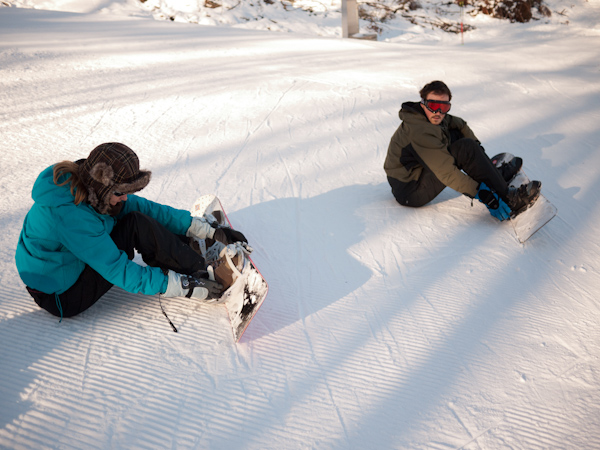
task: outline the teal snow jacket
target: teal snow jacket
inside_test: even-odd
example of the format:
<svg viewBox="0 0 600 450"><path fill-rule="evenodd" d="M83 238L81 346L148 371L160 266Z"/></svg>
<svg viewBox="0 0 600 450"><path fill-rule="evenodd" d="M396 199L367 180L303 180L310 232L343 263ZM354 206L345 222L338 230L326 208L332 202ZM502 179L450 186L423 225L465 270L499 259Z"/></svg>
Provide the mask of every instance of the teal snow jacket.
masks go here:
<svg viewBox="0 0 600 450"><path fill-rule="evenodd" d="M77 280L87 264L109 282L129 292L150 295L166 292L168 278L159 268L143 267L128 259L127 254L117 248L111 238L110 234L118 220L129 212L138 211L157 220L173 233L184 235L191 224L191 216L189 212L159 204L134 195L129 195L120 212L116 217L100 214L85 201L76 206L69 185L57 186L53 180L53 165L43 171L37 179L32 190L33 205L25 218L17 247L15 259L18 271L23 282L29 287L48 294L61 294L70 288ZM61 182L71 175L66 175Z"/></svg>

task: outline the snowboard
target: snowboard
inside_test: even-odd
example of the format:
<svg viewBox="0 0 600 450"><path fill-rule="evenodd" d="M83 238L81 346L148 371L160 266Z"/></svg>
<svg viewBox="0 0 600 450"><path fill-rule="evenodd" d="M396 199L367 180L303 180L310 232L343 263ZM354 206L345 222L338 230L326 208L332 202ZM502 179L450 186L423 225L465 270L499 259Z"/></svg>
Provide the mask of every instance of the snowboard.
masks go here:
<svg viewBox="0 0 600 450"><path fill-rule="evenodd" d="M233 284L224 291L220 298L212 300L206 300L206 303L225 304L227 311L235 342L239 342L242 336L267 296L269 286L249 256L252 250L249 245L242 243L227 246L217 241L207 240L198 241L200 250L205 258L210 273L218 269L218 263L226 264L225 259L237 275ZM230 223L219 199L214 195L204 195L196 200L191 209L192 216L205 218L209 223L223 227L233 228ZM232 255L238 264L232 264Z"/></svg>
<svg viewBox="0 0 600 450"><path fill-rule="evenodd" d="M524 243L558 214L556 207L541 194L540 194L536 201L525 210L510 219L516 235L520 243ZM501 153L490 159L498 169L516 157L510 153ZM523 184L530 183L529 179L522 169L509 181L509 186L517 188Z"/></svg>

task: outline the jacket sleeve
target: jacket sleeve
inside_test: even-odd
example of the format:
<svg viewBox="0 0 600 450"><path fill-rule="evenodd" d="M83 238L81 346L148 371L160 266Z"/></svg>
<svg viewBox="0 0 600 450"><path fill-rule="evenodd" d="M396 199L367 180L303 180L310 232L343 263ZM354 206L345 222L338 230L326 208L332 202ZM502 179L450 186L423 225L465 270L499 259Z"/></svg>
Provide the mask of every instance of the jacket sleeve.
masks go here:
<svg viewBox="0 0 600 450"><path fill-rule="evenodd" d="M128 259L127 254L123 251L119 250L111 238L102 220L90 212L80 210L73 214L65 214L66 211L59 211L63 208L57 208L56 219L60 224L57 228L60 240L65 248L96 271L105 279L111 283L129 292L150 295L165 292L167 283L167 278L158 267L143 267Z"/></svg>
<svg viewBox="0 0 600 450"><path fill-rule="evenodd" d="M133 194L130 194L121 212L118 217L121 217L129 212L137 211L155 219L173 233L180 235L184 235L191 225L192 219L190 212L178 209L151 201Z"/></svg>
<svg viewBox="0 0 600 450"><path fill-rule="evenodd" d="M454 159L447 149L448 142L441 127L432 125L431 127L427 127L420 133L412 137L413 148L417 154L443 184L459 192L472 197L476 196L478 183L456 167Z"/></svg>
<svg viewBox="0 0 600 450"><path fill-rule="evenodd" d="M464 138L469 138L480 142L466 122L462 118L455 116L451 116L450 128L454 128L459 130L462 134Z"/></svg>

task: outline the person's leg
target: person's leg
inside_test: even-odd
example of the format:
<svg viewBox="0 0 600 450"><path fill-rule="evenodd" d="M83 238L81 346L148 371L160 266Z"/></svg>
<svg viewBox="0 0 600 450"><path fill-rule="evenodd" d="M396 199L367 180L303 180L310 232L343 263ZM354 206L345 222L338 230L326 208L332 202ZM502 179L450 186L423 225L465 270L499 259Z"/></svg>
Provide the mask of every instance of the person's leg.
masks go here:
<svg viewBox="0 0 600 450"><path fill-rule="evenodd" d="M430 169L425 166L418 180L407 183L403 183L393 178L388 177L388 182L392 188L392 192L397 202L404 206L417 207L423 206L433 200L446 187L433 173Z"/></svg>
<svg viewBox="0 0 600 450"><path fill-rule="evenodd" d="M62 294L47 294L27 287L27 290L41 308L58 317L72 317L86 310L102 297L113 285L100 276L97 272L90 267L86 265L82 273L74 285Z"/></svg>
<svg viewBox="0 0 600 450"><path fill-rule="evenodd" d="M178 273L190 275L206 268L204 258L190 247L181 237L174 234L153 218L138 212L132 212L120 219L112 232L111 237L119 249L125 251L131 260L134 256L134 248L140 253L144 262L150 266L173 270Z"/></svg>
<svg viewBox="0 0 600 450"><path fill-rule="evenodd" d="M450 154L454 157L457 167L476 181L484 183L497 193L500 197L505 198L508 190L508 183L505 181L500 172L491 161L480 144L475 140L467 138L463 138L455 141L449 148Z"/></svg>
<svg viewBox="0 0 600 450"><path fill-rule="evenodd" d="M541 187L541 182L533 180L528 183L517 188L509 188L509 183L488 157L479 143L471 139L459 139L448 148L455 159L457 166L476 181L483 182L501 197L513 212L517 213L524 209L538 198ZM519 170L522 160L517 167L513 167L511 171Z"/></svg>
<svg viewBox="0 0 600 450"><path fill-rule="evenodd" d="M134 212L126 215L115 227L111 236L117 247L125 252L130 260L134 258L134 249L138 250L148 265L169 269L185 274L192 274L205 268L204 259L190 247L178 236L170 232L155 220L138 212ZM26 288L39 306L54 315L60 317L72 317L86 310L102 297L113 285L94 270L87 264L78 279L67 291L59 295L49 294Z"/></svg>

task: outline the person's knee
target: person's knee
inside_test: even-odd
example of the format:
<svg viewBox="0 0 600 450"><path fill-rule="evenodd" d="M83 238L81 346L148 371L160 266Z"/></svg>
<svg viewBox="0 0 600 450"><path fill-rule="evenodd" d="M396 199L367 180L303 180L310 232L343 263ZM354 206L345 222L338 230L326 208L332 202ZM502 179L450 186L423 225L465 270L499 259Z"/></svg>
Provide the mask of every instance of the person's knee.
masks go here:
<svg viewBox="0 0 600 450"><path fill-rule="evenodd" d="M147 224L149 217L137 211L132 211L120 218L110 234L113 241L119 250L123 250L131 261L135 255L136 242L138 241L137 235L138 237L148 229Z"/></svg>
<svg viewBox="0 0 600 450"><path fill-rule="evenodd" d="M128 213L119 220L119 225L137 232L145 232L155 226L155 219L141 212L137 211L133 211Z"/></svg>
<svg viewBox="0 0 600 450"><path fill-rule="evenodd" d="M457 165L462 169L464 165L471 161L475 160L482 155L484 151L479 142L471 138L463 138L454 143L449 148L450 153L458 164Z"/></svg>
<svg viewBox="0 0 600 450"><path fill-rule="evenodd" d="M145 220L149 219L148 218L148 216L138 211L132 211L123 216L119 221L120 223L127 222L137 222Z"/></svg>
<svg viewBox="0 0 600 450"><path fill-rule="evenodd" d="M477 141L471 138L462 138L451 145L451 148L454 148L460 151L464 151L471 152L479 150L481 147Z"/></svg>

